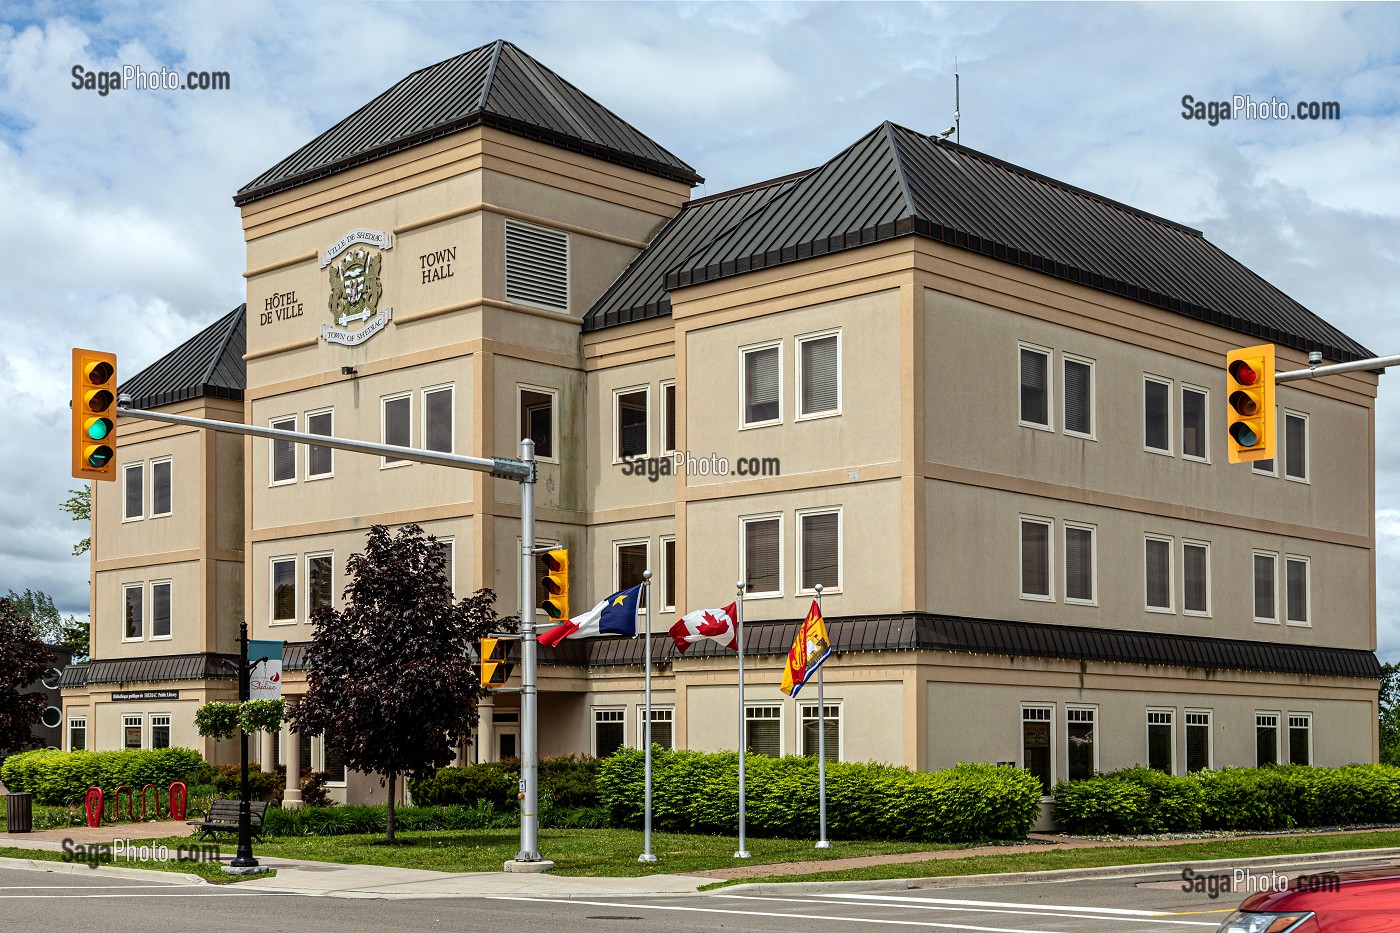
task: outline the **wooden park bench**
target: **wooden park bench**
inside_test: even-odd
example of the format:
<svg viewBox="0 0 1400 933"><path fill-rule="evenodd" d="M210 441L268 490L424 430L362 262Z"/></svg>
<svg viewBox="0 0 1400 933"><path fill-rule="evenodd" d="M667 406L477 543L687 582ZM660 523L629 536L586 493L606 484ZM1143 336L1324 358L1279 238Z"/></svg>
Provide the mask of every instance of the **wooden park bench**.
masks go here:
<svg viewBox="0 0 1400 933"><path fill-rule="evenodd" d="M208 810L203 820L190 820L186 823L201 830L199 838L205 838L214 833L223 832L237 833L239 829L241 802L237 800L214 800ZM261 828L268 805L266 801L249 802L250 826L254 837L261 840Z"/></svg>

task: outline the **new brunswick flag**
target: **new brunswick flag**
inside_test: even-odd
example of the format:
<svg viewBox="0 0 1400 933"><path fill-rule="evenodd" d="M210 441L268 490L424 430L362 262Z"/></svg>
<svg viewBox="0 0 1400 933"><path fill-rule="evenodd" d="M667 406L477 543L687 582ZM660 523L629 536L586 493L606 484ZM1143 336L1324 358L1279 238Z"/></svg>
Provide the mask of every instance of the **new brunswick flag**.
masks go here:
<svg viewBox="0 0 1400 933"><path fill-rule="evenodd" d="M801 688L832 652L825 624L819 605L814 600L809 611L798 632L789 653L780 689L784 694L795 698Z"/></svg>

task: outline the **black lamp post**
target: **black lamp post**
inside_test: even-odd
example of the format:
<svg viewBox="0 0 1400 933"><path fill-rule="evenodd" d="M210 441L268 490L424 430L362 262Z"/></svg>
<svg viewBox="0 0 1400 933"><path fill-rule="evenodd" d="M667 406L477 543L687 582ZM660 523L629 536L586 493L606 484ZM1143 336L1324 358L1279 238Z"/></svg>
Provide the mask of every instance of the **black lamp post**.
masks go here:
<svg viewBox="0 0 1400 933"><path fill-rule="evenodd" d="M248 738L246 730L240 721L241 786L237 851L228 868L240 874L252 874L261 870L260 865L252 853L248 769ZM239 698L240 704L250 699L250 673L253 665L249 663L247 624L245 620L240 623L240 657L237 665ZM225 665L236 666L226 660ZM261 663L265 658L253 663Z"/></svg>

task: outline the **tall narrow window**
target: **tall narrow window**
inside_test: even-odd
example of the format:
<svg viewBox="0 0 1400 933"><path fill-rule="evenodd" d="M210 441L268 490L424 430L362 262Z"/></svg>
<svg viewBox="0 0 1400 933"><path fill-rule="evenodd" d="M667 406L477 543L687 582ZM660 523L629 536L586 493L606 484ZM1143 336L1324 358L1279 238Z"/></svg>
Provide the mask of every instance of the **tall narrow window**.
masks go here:
<svg viewBox="0 0 1400 933"><path fill-rule="evenodd" d="M69 720L69 751L75 751L86 750L87 716L71 716Z"/></svg>
<svg viewBox="0 0 1400 933"><path fill-rule="evenodd" d="M1255 552L1253 556L1254 621L1277 622L1276 601L1276 570L1277 554Z"/></svg>
<svg viewBox="0 0 1400 933"><path fill-rule="evenodd" d="M1052 707L1022 707L1022 766L1040 781L1043 795L1048 795L1053 782L1052 751Z"/></svg>
<svg viewBox="0 0 1400 933"><path fill-rule="evenodd" d="M308 604L308 619L317 609L331 609L333 604L333 555L329 554L307 556Z"/></svg>
<svg viewBox="0 0 1400 933"><path fill-rule="evenodd" d="M569 242L567 233L506 218L505 223L505 294L508 301L538 306L563 313L569 311Z"/></svg>
<svg viewBox="0 0 1400 933"><path fill-rule="evenodd" d="M1174 773L1173 728L1174 710L1147 710L1147 763L1149 768L1165 772L1169 774Z"/></svg>
<svg viewBox="0 0 1400 933"><path fill-rule="evenodd" d="M1207 460L1208 396L1204 390L1183 386L1181 398L1182 457L1192 459Z"/></svg>
<svg viewBox="0 0 1400 933"><path fill-rule="evenodd" d="M781 377L780 366L780 344L770 345L742 350L742 390L741 409L743 426L753 426L777 422L781 419L780 394Z"/></svg>
<svg viewBox="0 0 1400 933"><path fill-rule="evenodd" d="M172 508L172 461L169 457L161 460L153 461L151 465L152 481L152 496L151 513L152 517L167 516L171 514Z"/></svg>
<svg viewBox="0 0 1400 933"><path fill-rule="evenodd" d="M411 447L411 396L406 394L382 399L382 442L390 445ZM411 462L398 457L387 456L382 459L382 465L404 464Z"/></svg>
<svg viewBox="0 0 1400 933"><path fill-rule="evenodd" d="M331 447L309 446L307 450L307 479L328 477L333 474L333 451ZM320 411L306 415L307 433L325 436L333 436L333 413L329 411Z"/></svg>
<svg viewBox="0 0 1400 933"><path fill-rule="evenodd" d="M1150 451L1170 454L1170 383L1149 376L1144 378L1144 447Z"/></svg>
<svg viewBox="0 0 1400 933"><path fill-rule="evenodd" d="M616 591L627 589L643 583L643 573L648 569L649 559L649 543L645 541L615 544Z"/></svg>
<svg viewBox="0 0 1400 933"><path fill-rule="evenodd" d="M443 558L443 578L447 582L450 592L455 595L455 544L453 539L446 539L440 538L435 541L435 546ZM534 564L538 570L542 565L538 559ZM537 577L536 582L537 593L540 586L540 581Z"/></svg>
<svg viewBox="0 0 1400 933"><path fill-rule="evenodd" d="M451 453L453 449L453 387L443 387L423 391L424 421L424 435L426 448L433 451Z"/></svg>
<svg viewBox="0 0 1400 933"><path fill-rule="evenodd" d="M1201 615L1208 615L1210 611L1209 596L1209 545L1204 542L1183 542L1183 611L1188 614Z"/></svg>
<svg viewBox="0 0 1400 933"><path fill-rule="evenodd" d="M296 477L296 468L295 445L291 441L274 440L270 442L270 483L275 484L294 482ZM296 431L296 418L293 416L271 420L270 426L273 430Z"/></svg>
<svg viewBox="0 0 1400 933"><path fill-rule="evenodd" d="M139 584L123 586L124 606L124 621L123 636L124 640L135 640L143 638L144 622L144 586Z"/></svg>
<svg viewBox="0 0 1400 933"><path fill-rule="evenodd" d="M1289 752L1289 763L1296 765L1311 765L1311 715L1290 713L1288 717L1289 730L1288 734Z"/></svg>
<svg viewBox="0 0 1400 933"><path fill-rule="evenodd" d="M1251 463L1252 470L1257 473L1271 475L1277 475L1276 460L1272 458L1265 460L1256 460ZM1276 432L1276 438L1278 437Z"/></svg>
<svg viewBox="0 0 1400 933"><path fill-rule="evenodd" d="M128 749L141 749L143 745L143 717L139 714L131 714L122 716L123 726L123 748Z"/></svg>
<svg viewBox="0 0 1400 933"><path fill-rule="evenodd" d="M838 589L841 585L840 564L840 533L841 511L837 510L799 512L800 534L800 546L801 591L812 592L818 583L826 590Z"/></svg>
<svg viewBox="0 0 1400 933"><path fill-rule="evenodd" d="M747 594L752 595L781 594L781 525L778 516L769 517L741 519L744 540L743 563L743 576Z"/></svg>
<svg viewBox="0 0 1400 933"><path fill-rule="evenodd" d="M296 562L293 557L272 559L270 568L271 584L271 621L275 623L280 622L293 622L296 618Z"/></svg>
<svg viewBox="0 0 1400 933"><path fill-rule="evenodd" d="M172 613L171 600L171 582L164 581L151 584L151 600L152 604L151 625L151 638L171 638L171 617Z"/></svg>
<svg viewBox="0 0 1400 933"><path fill-rule="evenodd" d="M1020 389L1019 412L1020 424L1049 429L1049 352L1044 350L1021 347L1019 353L1019 369Z"/></svg>
<svg viewBox="0 0 1400 933"><path fill-rule="evenodd" d="M1211 730L1211 711L1187 711L1185 715L1186 731L1186 766L1188 773L1210 768L1212 743Z"/></svg>
<svg viewBox="0 0 1400 933"><path fill-rule="evenodd" d="M594 709L594 756L600 758L608 757L622 747L625 741L625 711L620 709Z"/></svg>
<svg viewBox="0 0 1400 933"><path fill-rule="evenodd" d="M1256 713L1256 766L1261 767L1278 763L1279 727L1279 715L1275 713Z"/></svg>
<svg viewBox="0 0 1400 933"><path fill-rule="evenodd" d="M840 409L839 334L830 334L798 338L799 396L799 418L838 413Z"/></svg>
<svg viewBox="0 0 1400 933"><path fill-rule="evenodd" d="M1094 527L1087 525L1073 525L1065 523L1065 600L1079 602L1093 602L1095 598L1095 582Z"/></svg>
<svg viewBox="0 0 1400 933"><path fill-rule="evenodd" d="M1171 562L1172 542L1171 538L1147 537L1145 541L1145 578L1146 608L1150 610L1172 611L1172 571Z"/></svg>
<svg viewBox="0 0 1400 933"><path fill-rule="evenodd" d="M746 748L749 753L778 757L782 755L781 742L781 706L757 706L745 708Z"/></svg>
<svg viewBox="0 0 1400 933"><path fill-rule="evenodd" d="M1065 358L1063 363L1064 395L1063 426L1065 433L1088 437L1093 437L1093 364L1089 361Z"/></svg>
<svg viewBox="0 0 1400 933"><path fill-rule="evenodd" d="M648 389L644 387L615 393L615 414L617 459L648 456L649 449Z"/></svg>
<svg viewBox="0 0 1400 933"><path fill-rule="evenodd" d="M1286 620L1289 624L1304 625L1310 624L1309 604L1309 561L1306 557L1286 557Z"/></svg>
<svg viewBox="0 0 1400 933"><path fill-rule="evenodd" d="M1071 708L1066 710L1067 724L1067 760L1069 780L1081 780L1091 778L1097 770L1095 731L1096 710L1089 708Z"/></svg>
<svg viewBox="0 0 1400 933"><path fill-rule="evenodd" d="M662 391L663 453L670 453L676 450L676 389L674 381L666 381L661 384Z"/></svg>
<svg viewBox="0 0 1400 933"><path fill-rule="evenodd" d="M1022 598L1050 599L1051 561L1050 537L1051 525L1049 520L1022 517L1020 521L1021 536L1021 594Z"/></svg>
<svg viewBox="0 0 1400 933"><path fill-rule="evenodd" d="M676 555L676 542L674 537L665 537L661 539L662 554L661 611L673 611L676 606L675 565Z"/></svg>
<svg viewBox="0 0 1400 933"><path fill-rule="evenodd" d="M327 781L328 785L334 786L338 785L342 786L347 782L348 774L348 769L341 751L331 744L323 744L323 769L329 773Z"/></svg>
<svg viewBox="0 0 1400 933"><path fill-rule="evenodd" d="M124 466L122 475L124 491L122 521L141 520L144 516L144 463L138 462Z"/></svg>
<svg viewBox="0 0 1400 933"><path fill-rule="evenodd" d="M1306 415L1286 411L1284 418L1285 429L1284 446L1284 474L1287 479L1302 481L1308 481L1308 444L1307 433L1308 419Z"/></svg>
<svg viewBox="0 0 1400 933"><path fill-rule="evenodd" d="M554 410L555 392L531 388L519 387L520 437L532 439L535 445L535 453L538 458L549 460L554 459Z"/></svg>
<svg viewBox="0 0 1400 933"><path fill-rule="evenodd" d="M169 748L171 744L171 715L151 715L151 749L162 749Z"/></svg>
<svg viewBox="0 0 1400 933"><path fill-rule="evenodd" d="M666 749L674 749L674 712L672 708L659 708L653 705L651 712L651 720L652 728L651 743ZM645 748L645 721L646 709L644 705L638 707L637 716L638 735L637 748Z"/></svg>
<svg viewBox="0 0 1400 933"><path fill-rule="evenodd" d="M841 724L841 706L828 704L824 708L824 716L819 716L819 707L815 704L802 706L802 729L800 754L807 756L816 756L823 750L826 762L837 762L841 760L840 740ZM819 743L819 732L823 737ZM824 750L818 746L824 743Z"/></svg>

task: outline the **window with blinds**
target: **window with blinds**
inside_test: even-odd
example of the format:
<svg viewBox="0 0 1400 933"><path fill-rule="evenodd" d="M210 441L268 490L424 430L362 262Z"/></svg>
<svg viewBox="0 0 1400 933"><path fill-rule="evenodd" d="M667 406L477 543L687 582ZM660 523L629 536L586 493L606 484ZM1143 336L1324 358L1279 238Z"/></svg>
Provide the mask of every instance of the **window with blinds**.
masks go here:
<svg viewBox="0 0 1400 933"><path fill-rule="evenodd" d="M1262 767L1278 763L1279 721L1279 715L1275 713L1257 713L1256 718L1256 767Z"/></svg>
<svg viewBox="0 0 1400 933"><path fill-rule="evenodd" d="M616 572L615 589L621 591L643 583L643 572L648 569L648 541L620 543L615 545L615 562Z"/></svg>
<svg viewBox="0 0 1400 933"><path fill-rule="evenodd" d="M1064 398L1063 426L1066 433L1088 437L1093 437L1093 365L1089 361L1067 358L1063 362Z"/></svg>
<svg viewBox="0 0 1400 933"><path fill-rule="evenodd" d="M348 778L348 768L344 761L342 752L337 748L323 741L323 756L324 770L330 773L327 779L327 785L344 785Z"/></svg>
<svg viewBox="0 0 1400 933"><path fill-rule="evenodd" d="M800 386L799 397L799 418L839 413L840 406L839 363L840 342L838 333L798 338L798 358Z"/></svg>
<svg viewBox="0 0 1400 933"><path fill-rule="evenodd" d="M1050 521L1022 517L1020 523L1021 549L1021 597L1047 599L1051 598L1050 588L1051 570L1050 538L1051 526Z"/></svg>
<svg viewBox="0 0 1400 933"><path fill-rule="evenodd" d="M652 728L651 743L666 749L674 748L673 733L674 713L672 708L659 708L654 705L652 709L651 724ZM646 710L645 705L639 705L637 709L637 723L638 729L637 748L645 748L645 721Z"/></svg>
<svg viewBox="0 0 1400 933"><path fill-rule="evenodd" d="M1071 708L1066 710L1067 728L1067 763L1069 780L1084 780L1092 777L1097 769L1097 761L1095 749L1095 740L1096 710L1091 708Z"/></svg>
<svg viewBox="0 0 1400 933"><path fill-rule="evenodd" d="M625 711L620 709L594 709L594 756L600 758L608 757L622 747L625 741Z"/></svg>
<svg viewBox="0 0 1400 933"><path fill-rule="evenodd" d="M1170 454L1170 383L1149 376L1144 378L1144 445L1147 450Z"/></svg>
<svg viewBox="0 0 1400 933"><path fill-rule="evenodd" d="M1289 714L1288 721L1289 764L1298 765L1311 765L1311 716L1303 714Z"/></svg>
<svg viewBox="0 0 1400 933"><path fill-rule="evenodd" d="M425 447L429 450L440 452L451 453L453 449L453 387L442 387L423 391Z"/></svg>
<svg viewBox="0 0 1400 933"><path fill-rule="evenodd" d="M1090 602L1095 601L1094 570L1094 527L1087 525L1065 525L1065 597L1067 601Z"/></svg>
<svg viewBox="0 0 1400 933"><path fill-rule="evenodd" d="M1272 459L1252 461L1251 467L1253 472L1262 474L1273 475L1277 475L1276 460ZM1285 437L1279 440L1286 440Z"/></svg>
<svg viewBox="0 0 1400 933"><path fill-rule="evenodd" d="M1254 553L1253 558L1254 621L1277 622L1275 597L1276 591L1276 554Z"/></svg>
<svg viewBox="0 0 1400 933"><path fill-rule="evenodd" d="M778 517L743 519L744 545L744 578L746 590L749 595L781 593L780 521Z"/></svg>
<svg viewBox="0 0 1400 933"><path fill-rule="evenodd" d="M1049 428L1049 351L1022 347L1019 352L1020 404L1020 422L1025 425Z"/></svg>
<svg viewBox="0 0 1400 933"><path fill-rule="evenodd" d="M123 587L124 617L123 640L133 640L142 638L144 629L144 584L135 584Z"/></svg>
<svg viewBox="0 0 1400 933"><path fill-rule="evenodd" d="M675 571L676 551L676 540L672 537L662 539L661 544L663 552L662 571L662 604L661 609L665 611L674 610L676 603Z"/></svg>
<svg viewBox="0 0 1400 933"><path fill-rule="evenodd" d="M777 757L781 757L781 706L755 706L745 708L746 749L748 753Z"/></svg>
<svg viewBox="0 0 1400 933"><path fill-rule="evenodd" d="M141 520L144 516L144 463L139 462L127 465L123 468L123 521Z"/></svg>
<svg viewBox="0 0 1400 933"><path fill-rule="evenodd" d="M528 224L507 218L505 224L506 300L567 313L569 309L569 293L568 284L569 262L568 234L562 232Z"/></svg>
<svg viewBox="0 0 1400 933"><path fill-rule="evenodd" d="M1150 610L1170 611L1172 607L1172 575L1171 562L1172 542L1170 538L1147 537L1145 541L1145 605Z"/></svg>
<svg viewBox="0 0 1400 933"><path fill-rule="evenodd" d="M443 578L448 585L450 594L455 596L455 544L452 538L439 538L434 542L434 546L442 556L443 562L442 567ZM541 566L541 562L537 559L536 564L537 568ZM537 591L539 585L537 580Z"/></svg>
<svg viewBox="0 0 1400 933"><path fill-rule="evenodd" d="M411 396L407 394L382 398L382 442L386 444L409 447L411 443ZM402 464L412 462L397 457L387 456L382 459L382 465Z"/></svg>
<svg viewBox="0 0 1400 933"><path fill-rule="evenodd" d="M829 704L819 708L816 704L802 706L801 755L816 757L823 749L826 762L839 762L841 758L840 742L841 722L841 706ZM821 746L824 741L824 750Z"/></svg>
<svg viewBox="0 0 1400 933"><path fill-rule="evenodd" d="M1023 707L1022 712L1022 767L1040 781L1043 795L1049 795L1054 778L1052 766L1052 707Z"/></svg>
<svg viewBox="0 0 1400 933"><path fill-rule="evenodd" d="M1208 615L1210 610L1209 601L1209 544L1202 542L1183 542L1183 611L1191 614Z"/></svg>
<svg viewBox="0 0 1400 933"><path fill-rule="evenodd" d="M648 435L648 388L641 388L615 393L615 413L617 458L645 457L649 454Z"/></svg>
<svg viewBox="0 0 1400 933"><path fill-rule="evenodd" d="M307 562L308 596L308 617L318 609L330 609L333 605L333 554L328 554L308 555Z"/></svg>
<svg viewBox="0 0 1400 933"><path fill-rule="evenodd" d="M840 550L840 531L841 513L839 509L819 512L799 513L802 579L801 590L812 591L818 583L825 589L838 589L841 585L839 560Z"/></svg>
<svg viewBox="0 0 1400 933"><path fill-rule="evenodd" d="M296 562L294 558L275 558L270 563L271 622L294 622L296 617Z"/></svg>
<svg viewBox="0 0 1400 933"><path fill-rule="evenodd" d="M780 345L768 346L742 350L742 410L744 427L780 421Z"/></svg>
<svg viewBox="0 0 1400 933"><path fill-rule="evenodd" d="M1149 768L1170 774L1174 772L1173 735L1173 724L1174 712L1170 710L1148 710L1147 715L1147 763Z"/></svg>
<svg viewBox="0 0 1400 933"><path fill-rule="evenodd" d="M1286 620L1289 624L1306 625L1310 624L1308 583L1309 569L1309 559L1299 557L1287 557L1286 562Z"/></svg>
<svg viewBox="0 0 1400 933"><path fill-rule="evenodd" d="M307 479L330 477L333 472L333 448L318 446L307 446ZM306 429L307 433L325 436L333 436L333 413L330 410L306 414Z"/></svg>
<svg viewBox="0 0 1400 933"><path fill-rule="evenodd" d="M150 720L151 728L151 749L162 749L169 748L171 744L171 715L152 715Z"/></svg>
<svg viewBox="0 0 1400 933"><path fill-rule="evenodd" d="M151 462L152 490L152 498L151 513L152 517L170 515L172 510L172 462L170 458Z"/></svg>
<svg viewBox="0 0 1400 933"><path fill-rule="evenodd" d="M1207 711L1186 711L1185 716L1186 750L1186 770L1192 772L1211 768L1211 713Z"/></svg>
<svg viewBox="0 0 1400 933"><path fill-rule="evenodd" d="M295 445L290 441L270 440L270 462L271 484L294 482L296 477ZM271 420L270 426L273 430L296 431L296 418L293 416Z"/></svg>
<svg viewBox="0 0 1400 933"><path fill-rule="evenodd" d="M531 439L535 445L535 454L538 459L554 459L553 442L554 420L553 415L555 392L521 386L518 390L518 406L520 414L520 437Z"/></svg>
<svg viewBox="0 0 1400 933"><path fill-rule="evenodd" d="M1208 399L1207 391L1183 386L1181 398L1182 457L1207 461Z"/></svg>
<svg viewBox="0 0 1400 933"><path fill-rule="evenodd" d="M674 382L662 382L663 430L663 453L670 453L676 450L676 388Z"/></svg>
<svg viewBox="0 0 1400 933"><path fill-rule="evenodd" d="M152 605L151 626L151 638L171 638L171 631L172 608L171 603L172 585L170 581L151 583L151 601Z"/></svg>
<svg viewBox="0 0 1400 933"><path fill-rule="evenodd" d="M1284 472L1286 478L1301 481L1308 481L1307 416L1289 412L1284 417L1285 428L1284 433Z"/></svg>

